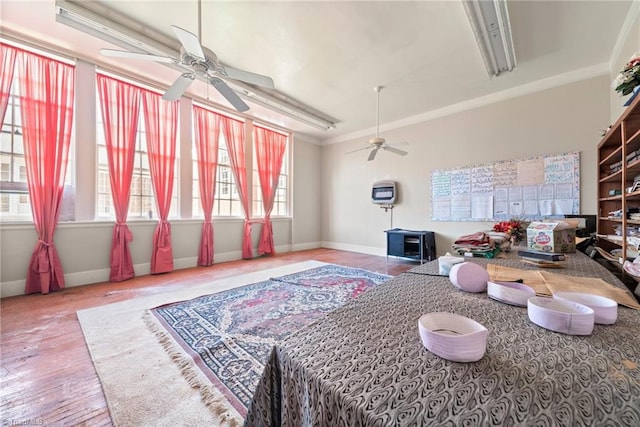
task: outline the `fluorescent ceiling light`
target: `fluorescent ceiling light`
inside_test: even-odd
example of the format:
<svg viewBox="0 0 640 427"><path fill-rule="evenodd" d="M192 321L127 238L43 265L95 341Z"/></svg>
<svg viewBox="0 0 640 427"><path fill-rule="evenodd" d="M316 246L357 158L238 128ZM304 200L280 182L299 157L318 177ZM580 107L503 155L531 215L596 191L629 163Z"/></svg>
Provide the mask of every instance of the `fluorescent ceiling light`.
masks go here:
<svg viewBox="0 0 640 427"><path fill-rule="evenodd" d="M180 54L180 46L179 42L138 23L103 6L96 2L87 2L75 0L56 0L56 21L64 24L130 51L179 58ZM319 112L309 111L313 109L280 94L280 98L258 88L234 81L226 81L240 97L303 123L325 131L335 128L335 120ZM168 63L163 64L184 73L184 68L178 64ZM202 76L198 75L199 79L209 84Z"/></svg>
<svg viewBox="0 0 640 427"><path fill-rule="evenodd" d="M114 13L102 8L89 9L87 4L68 0L56 0L56 21L130 51L160 55L175 55L179 49L179 45L161 34L140 26L134 29L124 25L122 20L117 18ZM163 41L158 41L161 37Z"/></svg>
<svg viewBox="0 0 640 427"><path fill-rule="evenodd" d="M326 131L336 128L335 123L327 118L323 117L322 113L311 112L304 108L299 102L290 99L286 102L264 91L258 91L254 88L242 82L230 81L227 83L244 99L262 106L270 110L274 110L284 115L319 129Z"/></svg>
<svg viewBox="0 0 640 427"><path fill-rule="evenodd" d="M506 0L463 0L463 4L474 33L477 42L488 72L491 77L498 76L502 73L512 71L516 66L516 61Z"/></svg>

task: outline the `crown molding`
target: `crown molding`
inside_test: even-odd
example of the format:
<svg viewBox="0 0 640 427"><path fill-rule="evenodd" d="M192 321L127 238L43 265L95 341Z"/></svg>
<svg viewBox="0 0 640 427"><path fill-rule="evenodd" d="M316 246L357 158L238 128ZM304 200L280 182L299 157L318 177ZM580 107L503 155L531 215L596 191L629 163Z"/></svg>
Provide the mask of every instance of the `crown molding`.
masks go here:
<svg viewBox="0 0 640 427"><path fill-rule="evenodd" d="M530 83L461 102L406 118L380 125L380 132L389 131L425 122L496 103L577 82L600 76L609 74L609 63L602 63L535 81ZM375 131L375 127L372 127L335 137L322 140L322 145L329 145L371 136Z"/></svg>

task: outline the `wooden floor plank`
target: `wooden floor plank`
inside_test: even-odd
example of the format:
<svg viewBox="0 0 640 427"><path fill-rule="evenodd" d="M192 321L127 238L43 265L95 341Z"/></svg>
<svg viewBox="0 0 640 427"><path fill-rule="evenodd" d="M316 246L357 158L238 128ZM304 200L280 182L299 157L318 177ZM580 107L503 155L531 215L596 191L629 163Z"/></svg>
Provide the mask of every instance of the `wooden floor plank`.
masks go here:
<svg viewBox="0 0 640 427"><path fill-rule="evenodd" d="M314 260L370 270L395 276L417 265L413 262L383 257L329 249L312 249L253 259L221 263L207 268L199 267L175 271L167 274L138 277L124 282L95 284L70 288L45 295L28 295L0 299L0 422L6 425L112 426L103 392L88 351L76 314L79 310L174 290L205 282L303 261Z"/></svg>

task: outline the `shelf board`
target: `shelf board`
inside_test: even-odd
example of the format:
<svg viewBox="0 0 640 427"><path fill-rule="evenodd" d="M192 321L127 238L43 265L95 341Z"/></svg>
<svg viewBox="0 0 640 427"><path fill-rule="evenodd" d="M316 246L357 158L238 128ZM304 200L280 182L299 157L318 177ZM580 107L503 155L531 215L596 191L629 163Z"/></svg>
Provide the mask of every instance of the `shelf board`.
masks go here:
<svg viewBox="0 0 640 427"><path fill-rule="evenodd" d="M599 180L599 182L620 182L622 179L622 169L618 171L613 173L602 177Z"/></svg>
<svg viewBox="0 0 640 427"><path fill-rule="evenodd" d="M636 191L632 193L627 193L626 198L627 199L640 199L640 191Z"/></svg>
<svg viewBox="0 0 640 427"><path fill-rule="evenodd" d="M603 136L597 147L599 151L608 147L621 147L622 140L621 129L621 125L622 117L620 117L611 127L607 133Z"/></svg>
<svg viewBox="0 0 640 427"><path fill-rule="evenodd" d="M619 239L615 239L617 240L612 239L611 236L607 235L599 235L598 233L597 238L600 239L601 239L613 244L620 246L622 246L622 241Z"/></svg>
<svg viewBox="0 0 640 427"><path fill-rule="evenodd" d="M599 217L598 220L601 221L608 221L618 223L622 223L622 218L604 217ZM626 220L627 224L640 225L640 220L628 219Z"/></svg>
<svg viewBox="0 0 640 427"><path fill-rule="evenodd" d="M622 195L615 195L617 196L612 196L604 197L599 199L600 202L607 201L621 201L622 199Z"/></svg>
<svg viewBox="0 0 640 427"><path fill-rule="evenodd" d="M635 131L635 133L628 138L627 139L627 145L633 144L635 141L636 143L638 142L638 138L640 138L640 129L639 129Z"/></svg>
<svg viewBox="0 0 640 427"><path fill-rule="evenodd" d="M617 148L609 154L602 159L599 164L602 166L606 166L617 161L621 160L622 156L622 147L620 146Z"/></svg>
<svg viewBox="0 0 640 427"><path fill-rule="evenodd" d="M633 173L640 172L640 159L637 159L633 161L629 163L628 162L626 169L627 173Z"/></svg>
<svg viewBox="0 0 640 427"><path fill-rule="evenodd" d="M598 219L601 221L608 221L617 222L621 223L622 222L622 218L606 217L599 217Z"/></svg>

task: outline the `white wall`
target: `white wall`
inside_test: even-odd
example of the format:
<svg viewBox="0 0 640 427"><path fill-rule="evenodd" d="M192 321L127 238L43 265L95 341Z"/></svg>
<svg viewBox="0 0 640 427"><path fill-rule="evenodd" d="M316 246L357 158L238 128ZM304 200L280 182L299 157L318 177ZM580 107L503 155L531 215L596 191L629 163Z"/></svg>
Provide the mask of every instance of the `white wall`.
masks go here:
<svg viewBox="0 0 640 427"><path fill-rule="evenodd" d="M431 221L430 196L430 174L433 169L453 168L502 160L517 159L539 155L579 151L581 158L581 214L594 214L596 210L596 145L600 139L601 129L608 127L610 82L608 74L598 77L527 95L382 133L388 142L407 141L410 145L401 148L410 153L403 157L381 151L373 162L366 161L367 151L350 154L345 153L365 145L365 138L324 146L322 152L322 234L323 246L352 250L381 255L386 253L386 239L384 231L391 227L391 212L386 212L370 202L371 183L378 180L389 179L399 182L401 200L393 210L393 227L435 231L438 256L448 251L454 240L461 235L491 228L492 222L465 222Z"/></svg>
<svg viewBox="0 0 640 427"><path fill-rule="evenodd" d="M622 40L613 53L613 57L611 63L611 83L629 60L634 54L640 52L640 19L638 18L640 11L640 3L634 2L621 31ZM613 124L620 116L624 110L624 104L630 95L622 97L619 93L611 89L610 94L611 111L610 114L610 124Z"/></svg>
<svg viewBox="0 0 640 427"><path fill-rule="evenodd" d="M319 247L321 243L321 200L320 196L321 170L321 147L313 142L306 141L298 136L295 136L291 145L294 155L292 178L294 184L292 199L293 203L292 242L292 250L301 250Z"/></svg>

